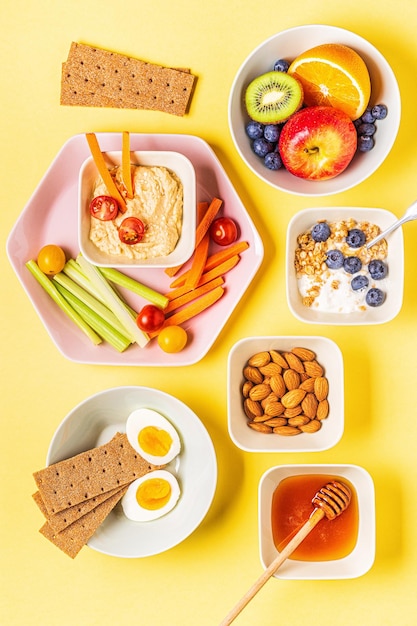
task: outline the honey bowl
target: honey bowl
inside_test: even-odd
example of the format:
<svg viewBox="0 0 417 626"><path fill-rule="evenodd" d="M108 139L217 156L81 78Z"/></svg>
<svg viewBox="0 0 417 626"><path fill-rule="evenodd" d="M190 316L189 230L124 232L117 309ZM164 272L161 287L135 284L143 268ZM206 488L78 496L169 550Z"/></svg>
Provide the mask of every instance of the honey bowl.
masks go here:
<svg viewBox="0 0 417 626"><path fill-rule="evenodd" d="M259 541L261 562L266 569L282 549L288 539L306 520L314 510L311 500L319 489L332 479L344 482L349 488L352 494L351 504L337 519L331 520L323 519L290 557L283 563L273 576L284 579L345 579L358 577L366 573L372 566L375 556L375 497L373 481L368 472L360 466L352 465L308 464L310 465L283 465L273 467L264 473L259 484Z"/></svg>

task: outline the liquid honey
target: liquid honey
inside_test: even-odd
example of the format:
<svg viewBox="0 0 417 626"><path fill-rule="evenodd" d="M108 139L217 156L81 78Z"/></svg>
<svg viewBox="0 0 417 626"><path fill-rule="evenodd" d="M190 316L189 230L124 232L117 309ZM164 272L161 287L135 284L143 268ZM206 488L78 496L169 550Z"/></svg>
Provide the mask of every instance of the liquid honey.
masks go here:
<svg viewBox="0 0 417 626"><path fill-rule="evenodd" d="M271 515L272 533L275 546L280 552L289 541L309 518L314 509L312 500L321 487L333 480L339 480L347 484L352 493L351 503L345 511L333 520L323 518L295 550L289 558L305 561L326 561L344 558L353 550L357 542L359 521L357 497L354 487L344 478L331 475L307 475L289 476L280 482L273 494Z"/></svg>

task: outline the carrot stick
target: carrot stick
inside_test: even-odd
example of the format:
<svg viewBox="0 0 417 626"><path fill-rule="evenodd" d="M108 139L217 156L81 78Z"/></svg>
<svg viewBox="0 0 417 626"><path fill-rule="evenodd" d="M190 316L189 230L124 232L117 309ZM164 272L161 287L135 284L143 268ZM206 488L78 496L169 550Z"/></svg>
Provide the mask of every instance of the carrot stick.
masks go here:
<svg viewBox="0 0 417 626"><path fill-rule="evenodd" d="M91 153L97 168L102 179L107 188L109 195L118 200L120 211L124 214L127 209L124 198L123 198L113 180L108 169L101 151L95 133L86 133L86 137L90 148Z"/></svg>
<svg viewBox="0 0 417 626"><path fill-rule="evenodd" d="M212 305L221 298L225 291L223 287L219 286L189 304L166 319L161 329L160 329L154 333L148 333L151 338L156 336L165 327L175 325L180 325L202 312Z"/></svg>
<svg viewBox="0 0 417 626"><path fill-rule="evenodd" d="M203 238L197 246L195 250L193 259L191 267L185 281L185 285L191 289L195 288L199 281L203 273L206 262L207 261L210 238L209 233L206 233Z"/></svg>
<svg viewBox="0 0 417 626"><path fill-rule="evenodd" d="M196 238L195 247L197 247L209 229L223 202L223 201L217 198L213 198L203 217L199 223L196 230ZM182 265L165 269L165 271L169 276L173 276L181 269Z"/></svg>
<svg viewBox="0 0 417 626"><path fill-rule="evenodd" d="M210 270L210 271L203 273L197 286L198 287L218 277L223 275L232 269L238 263L240 259L240 255L234 255L234 256ZM170 301L190 291L190 289L184 285L179 287L165 294L165 295Z"/></svg>
<svg viewBox="0 0 417 626"><path fill-rule="evenodd" d="M168 304L164 309L164 313L167 314L194 300L215 288L225 283L223 276L220 276L216 278L206 283L205 283L194 289L192 289L174 299L170 300Z"/></svg>
<svg viewBox="0 0 417 626"><path fill-rule="evenodd" d="M122 177L124 185L126 189L128 198L133 198L132 173L131 167L130 152L130 136L128 131L123 131L122 136Z"/></svg>
<svg viewBox="0 0 417 626"><path fill-rule="evenodd" d="M226 248L220 250L214 254L208 257L206 264L204 268L204 272L210 271L222 263L246 250L249 246L249 243L245 241L241 241L230 245ZM190 270L188 270L173 280L169 287L174 288L182 286L186 281L186 279Z"/></svg>

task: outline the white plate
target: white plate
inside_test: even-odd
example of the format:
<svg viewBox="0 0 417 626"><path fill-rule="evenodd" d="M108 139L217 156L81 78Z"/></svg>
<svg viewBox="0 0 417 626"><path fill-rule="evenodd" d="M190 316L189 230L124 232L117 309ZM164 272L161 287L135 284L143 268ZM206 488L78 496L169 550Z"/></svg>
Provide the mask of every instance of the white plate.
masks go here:
<svg viewBox="0 0 417 626"><path fill-rule="evenodd" d="M151 388L135 386L128 386L109 389L89 397L73 409L60 424L51 441L45 463L49 465L105 443L117 432L125 432L125 423L129 413L138 408L151 408L165 416L177 430L182 444L181 454L166 467L178 478L181 490L180 499L173 510L159 519L149 522L132 522L125 517L119 503L89 541L87 545L97 551L112 556L127 558L145 557L166 551L186 539L200 524L208 511L214 497L217 481L217 464L215 451L209 435L199 418L180 400L164 392Z"/></svg>

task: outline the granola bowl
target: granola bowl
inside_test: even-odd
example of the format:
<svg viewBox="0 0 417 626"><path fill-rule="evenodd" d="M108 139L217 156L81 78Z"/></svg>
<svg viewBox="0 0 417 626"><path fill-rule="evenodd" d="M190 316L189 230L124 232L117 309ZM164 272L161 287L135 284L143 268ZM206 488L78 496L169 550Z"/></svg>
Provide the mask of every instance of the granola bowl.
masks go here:
<svg viewBox="0 0 417 626"><path fill-rule="evenodd" d="M404 268L404 249L402 228L398 228L387 237L367 250L366 245L370 240L398 219L395 215L385 209L356 207L325 207L306 209L297 213L288 224L286 247L286 289L288 306L295 317L306 323L334 325L365 325L386 323L393 319L401 310L403 298Z"/></svg>
<svg viewBox="0 0 417 626"><path fill-rule="evenodd" d="M228 428L231 439L238 448L248 452L312 452L325 450L335 446L343 435L344 425L344 370L342 353L336 343L326 337L314 336L255 336L242 339L233 346L229 354L228 363ZM289 403L283 396L290 390L298 387L299 397ZM314 389L314 378L320 378L319 384L323 383L327 389ZM248 364L255 371L255 378L247 373ZM277 352L284 356L282 364L278 357ZM289 355L294 350L293 356Z"/></svg>

